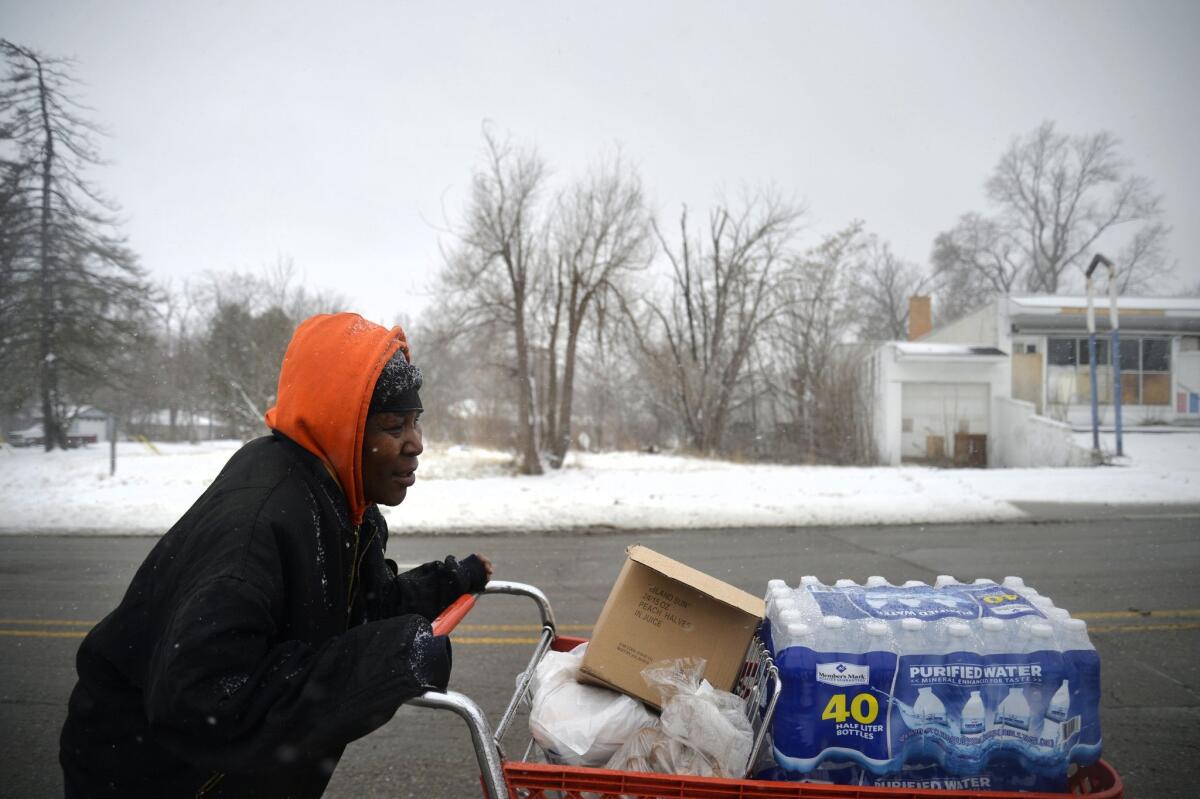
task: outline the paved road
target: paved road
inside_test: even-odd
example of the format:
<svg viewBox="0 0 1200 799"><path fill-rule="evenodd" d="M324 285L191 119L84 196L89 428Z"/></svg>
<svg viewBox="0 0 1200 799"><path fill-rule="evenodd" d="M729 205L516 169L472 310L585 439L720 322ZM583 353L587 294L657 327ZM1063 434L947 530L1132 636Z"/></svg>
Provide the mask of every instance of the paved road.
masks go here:
<svg viewBox="0 0 1200 799"><path fill-rule="evenodd" d="M478 550L494 556L501 577L538 584L550 595L560 622L583 633L599 612L629 543L640 542L757 593L772 576L795 583L801 574L814 573L826 579L882 574L894 580L931 579L940 572L965 577L1019 574L1065 607L1088 616L1104 666L1103 718L1106 754L1126 778L1129 797L1193 797L1188 780L1200 742L1200 515L1170 514L1046 524L996 524L885 528L822 528L597 535L546 535L394 539L390 555L407 563ZM0 796L27 797L61 796L61 779L56 762L57 736L74 676L73 657L83 630L114 606L138 562L153 542L147 538L0 537L0 756ZM404 707L388 725L350 747L326 794L332 797L478 796L472 752L458 720L446 714ZM493 597L482 603L456 638L454 687L475 697L495 719L510 693L515 675L525 664L531 632L510 626L536 621L533 609L517 598ZM524 745L513 735L512 749Z"/></svg>

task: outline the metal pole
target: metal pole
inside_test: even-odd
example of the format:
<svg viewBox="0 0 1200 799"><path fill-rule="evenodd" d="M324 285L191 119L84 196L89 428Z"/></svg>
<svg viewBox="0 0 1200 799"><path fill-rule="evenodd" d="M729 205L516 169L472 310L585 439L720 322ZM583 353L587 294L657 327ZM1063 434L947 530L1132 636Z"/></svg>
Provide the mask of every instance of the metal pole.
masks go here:
<svg viewBox="0 0 1200 799"><path fill-rule="evenodd" d="M1108 268L1111 334L1110 356L1113 373L1115 421L1117 456L1123 455L1123 449L1121 423L1121 390L1119 337L1115 266L1111 261L1097 252L1086 271L1088 298L1088 311L1089 345L1091 352L1091 379L1094 449L1099 452L1097 392L1095 344L1095 329L1093 292L1093 274L1097 266L1103 264Z"/></svg>
<svg viewBox="0 0 1200 799"><path fill-rule="evenodd" d="M110 412L108 423L110 447L110 477L115 475L117 458L116 449L117 427L118 424L116 416Z"/></svg>
<svg viewBox="0 0 1200 799"><path fill-rule="evenodd" d="M1089 351L1090 397L1094 453L1098 455L1100 451L1097 373L1097 354L1094 307L1094 284L1089 270L1087 281L1087 316Z"/></svg>
<svg viewBox="0 0 1200 799"><path fill-rule="evenodd" d="M1122 392L1119 325L1116 272L1115 266L1110 262L1108 266L1109 276L1109 287L1111 336L1112 342L1110 347L1113 366L1116 451L1118 457L1123 456L1122 403Z"/></svg>

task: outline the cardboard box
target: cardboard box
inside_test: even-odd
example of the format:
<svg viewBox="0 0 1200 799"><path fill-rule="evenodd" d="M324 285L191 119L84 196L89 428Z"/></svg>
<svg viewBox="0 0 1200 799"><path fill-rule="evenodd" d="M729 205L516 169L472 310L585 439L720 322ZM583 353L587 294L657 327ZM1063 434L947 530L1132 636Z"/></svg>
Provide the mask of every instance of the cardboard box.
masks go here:
<svg viewBox="0 0 1200 799"><path fill-rule="evenodd" d="M647 685L639 672L648 665L659 660L698 656L707 660L705 677L716 689L731 690L740 671L747 648L764 614L764 600L638 544L627 549L627 558L595 626L579 672L585 680L605 685L634 697L656 708L661 707L658 692Z"/></svg>

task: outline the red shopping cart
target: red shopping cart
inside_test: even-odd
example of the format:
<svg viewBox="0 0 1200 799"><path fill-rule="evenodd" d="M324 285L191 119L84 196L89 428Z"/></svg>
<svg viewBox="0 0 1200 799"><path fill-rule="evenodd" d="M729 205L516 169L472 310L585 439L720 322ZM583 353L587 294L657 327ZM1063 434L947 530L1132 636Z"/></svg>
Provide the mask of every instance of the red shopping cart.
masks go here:
<svg viewBox="0 0 1200 799"><path fill-rule="evenodd" d="M533 586L505 581L491 581L482 594L462 596L434 622L435 634L449 634L472 609L481 595L524 595L537 604L543 630L513 695L494 730L475 701L458 692L429 692L411 701L412 705L453 711L466 722L478 760L484 799L761 799L1061 799L1071 795L1107 799L1121 799L1124 795L1121 777L1103 760L1075 772L1069 780L1070 794L992 792L818 785L746 779L725 779L626 772L529 762L534 746L532 739L519 760L505 758L501 744L522 703L528 700L529 686L536 665L548 651L568 651L587 639L557 635L553 611L545 594ZM747 776L761 748L778 693L778 673L758 639L750 648L736 688L744 700L755 729L754 747L747 764Z"/></svg>

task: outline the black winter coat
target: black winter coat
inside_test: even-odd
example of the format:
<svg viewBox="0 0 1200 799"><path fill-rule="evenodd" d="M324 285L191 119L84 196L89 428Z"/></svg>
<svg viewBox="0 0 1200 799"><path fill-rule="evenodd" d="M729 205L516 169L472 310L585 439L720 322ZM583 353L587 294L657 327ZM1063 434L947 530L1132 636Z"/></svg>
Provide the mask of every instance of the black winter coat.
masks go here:
<svg viewBox="0 0 1200 799"><path fill-rule="evenodd" d="M60 752L69 797L317 797L322 793L346 744L383 725L404 701L430 688L445 689L450 671L449 641L432 636L429 621L462 593L481 588L486 578L478 558L430 563L400 576L384 555L387 525L373 505L358 528L351 524L343 494L320 460L279 433L250 442L235 454L209 488L146 557L119 606L87 635L76 658L79 680L71 696Z"/></svg>

